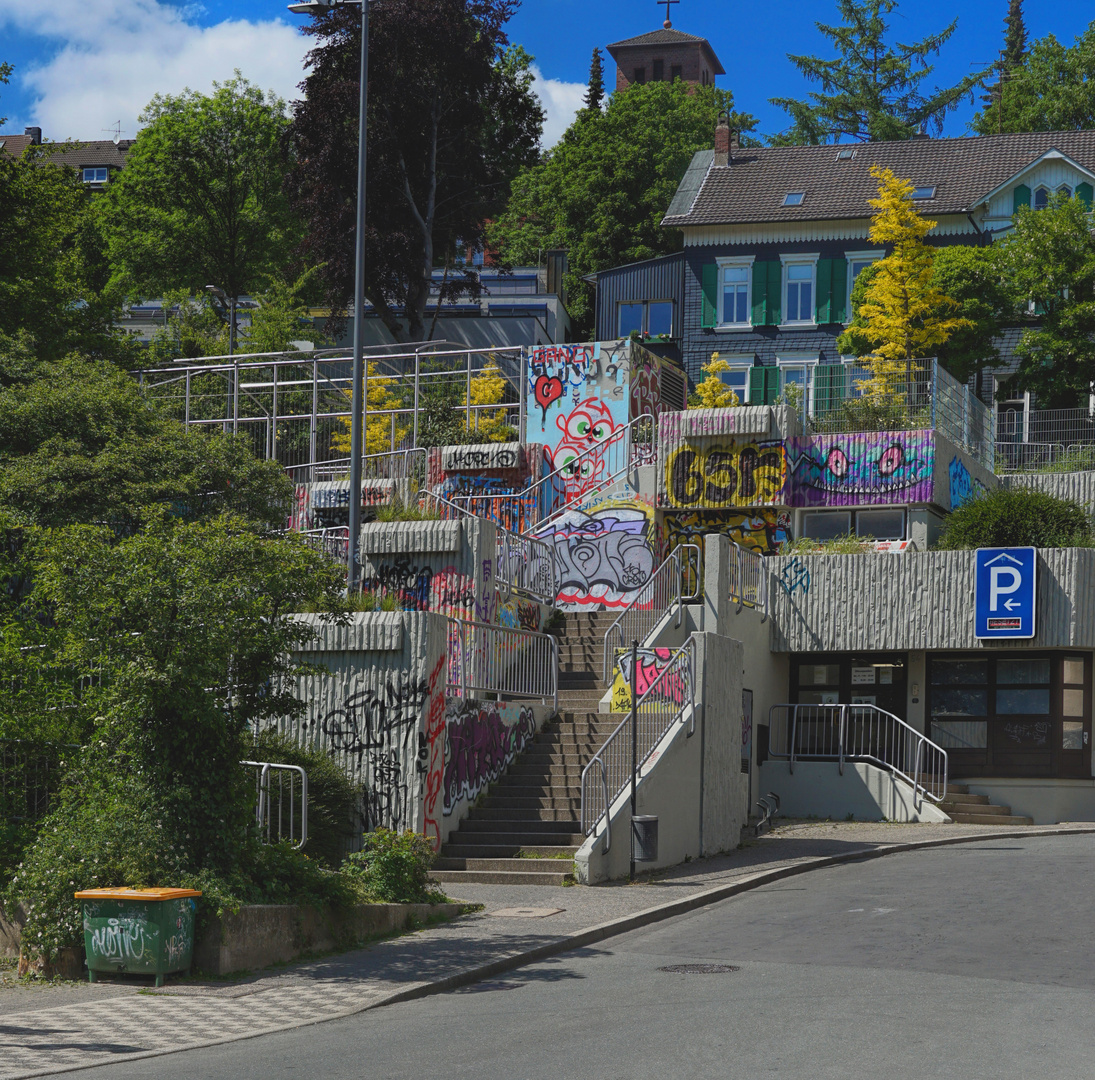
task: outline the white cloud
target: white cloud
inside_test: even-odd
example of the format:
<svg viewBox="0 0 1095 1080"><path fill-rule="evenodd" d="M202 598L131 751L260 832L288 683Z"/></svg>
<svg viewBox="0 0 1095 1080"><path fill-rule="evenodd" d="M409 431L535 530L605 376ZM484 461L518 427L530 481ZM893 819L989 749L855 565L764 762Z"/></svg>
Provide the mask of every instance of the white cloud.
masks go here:
<svg viewBox="0 0 1095 1080"><path fill-rule="evenodd" d="M45 7L19 0L0 0L0 31L7 25L23 33L51 39L61 47L46 63L24 66L16 73L32 103L22 122L41 126L46 139L99 139L120 120L124 137L134 137L140 113L155 94L176 94L186 88L209 93L213 82L229 79L236 68L263 90L273 90L288 101L301 96L296 87L304 76L303 57L311 42L286 21L229 20L206 28L191 21L194 10L170 5L159 0L53 0Z"/></svg>
<svg viewBox="0 0 1095 1080"><path fill-rule="evenodd" d="M535 79L533 89L547 114L543 128L542 145L545 150L552 147L562 136L573 120L576 113L583 105L583 98L587 88L585 83L569 83L544 77L538 66L534 64L530 67Z"/></svg>

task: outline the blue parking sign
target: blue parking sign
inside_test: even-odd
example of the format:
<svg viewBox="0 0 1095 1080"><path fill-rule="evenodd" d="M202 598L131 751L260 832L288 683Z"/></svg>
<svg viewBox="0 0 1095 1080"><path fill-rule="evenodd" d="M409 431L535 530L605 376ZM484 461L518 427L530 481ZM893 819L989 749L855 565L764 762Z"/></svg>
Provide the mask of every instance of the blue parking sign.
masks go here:
<svg viewBox="0 0 1095 1080"><path fill-rule="evenodd" d="M975 618L975 636L979 639L1029 639L1035 636L1036 590L1036 556L1034 547L1015 548L988 548L976 550Z"/></svg>

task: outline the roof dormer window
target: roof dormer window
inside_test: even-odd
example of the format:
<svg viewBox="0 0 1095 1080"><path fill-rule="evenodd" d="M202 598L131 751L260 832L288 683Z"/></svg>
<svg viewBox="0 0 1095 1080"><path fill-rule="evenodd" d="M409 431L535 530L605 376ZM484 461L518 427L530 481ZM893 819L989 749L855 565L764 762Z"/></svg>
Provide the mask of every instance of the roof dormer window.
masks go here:
<svg viewBox="0 0 1095 1080"><path fill-rule="evenodd" d="M853 160L856 154L856 150L853 147L839 150L836 160L840 161Z"/></svg>
<svg viewBox="0 0 1095 1080"><path fill-rule="evenodd" d="M925 200L934 198L936 190L934 186L919 186L914 188L912 195L912 200Z"/></svg>
<svg viewBox="0 0 1095 1080"><path fill-rule="evenodd" d="M786 194L783 201L783 206L792 207L799 206L803 203L805 194L804 192L792 192Z"/></svg>
<svg viewBox="0 0 1095 1080"><path fill-rule="evenodd" d="M1048 205L1050 194L1048 188L1044 186L1040 186L1034 191L1033 205L1035 210L1044 210Z"/></svg>
<svg viewBox="0 0 1095 1080"><path fill-rule="evenodd" d="M82 169L82 179L85 184L106 184L108 177L108 169L105 167L86 167Z"/></svg>

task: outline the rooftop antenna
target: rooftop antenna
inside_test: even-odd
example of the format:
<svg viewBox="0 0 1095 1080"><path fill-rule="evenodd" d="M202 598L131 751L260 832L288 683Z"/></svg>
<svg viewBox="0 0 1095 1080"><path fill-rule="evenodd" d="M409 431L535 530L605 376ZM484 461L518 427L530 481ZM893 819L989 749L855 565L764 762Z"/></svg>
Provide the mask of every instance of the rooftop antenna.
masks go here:
<svg viewBox="0 0 1095 1080"><path fill-rule="evenodd" d="M680 0L655 0L656 4L660 5L664 4L666 8L666 17L662 27L667 30L672 28L672 24L670 20L670 6L680 2Z"/></svg>
<svg viewBox="0 0 1095 1080"><path fill-rule="evenodd" d="M122 129L121 120L118 120L113 128L101 129L105 132L109 132L113 133L113 144L118 145L121 139Z"/></svg>

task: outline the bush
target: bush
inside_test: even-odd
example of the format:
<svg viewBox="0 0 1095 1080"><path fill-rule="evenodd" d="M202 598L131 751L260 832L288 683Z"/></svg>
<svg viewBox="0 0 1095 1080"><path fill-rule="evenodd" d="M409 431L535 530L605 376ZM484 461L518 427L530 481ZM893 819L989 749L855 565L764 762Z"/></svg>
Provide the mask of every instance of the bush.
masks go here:
<svg viewBox="0 0 1095 1080"><path fill-rule="evenodd" d="M304 849L309 858L329 867L338 867L347 853L354 834L354 816L357 811L360 786L353 783L340 766L321 750L296 746L291 740L271 728L260 733L255 742L253 759L302 766L307 774L308 792L308 839ZM271 793L272 798L277 787L272 784Z"/></svg>
<svg viewBox="0 0 1095 1080"><path fill-rule="evenodd" d="M428 873L434 857L429 841L423 836L408 830L400 834L382 827L366 835L362 850L349 856L343 868L344 875L357 885L363 898L372 902L399 903L439 903L447 899L442 891L429 880Z"/></svg>
<svg viewBox="0 0 1095 1080"><path fill-rule="evenodd" d="M1030 546L1042 548L1090 546L1095 542L1088 513L1075 501L1063 499L1032 489L995 489L966 502L948 518L937 547L946 550L973 549L981 547Z"/></svg>

